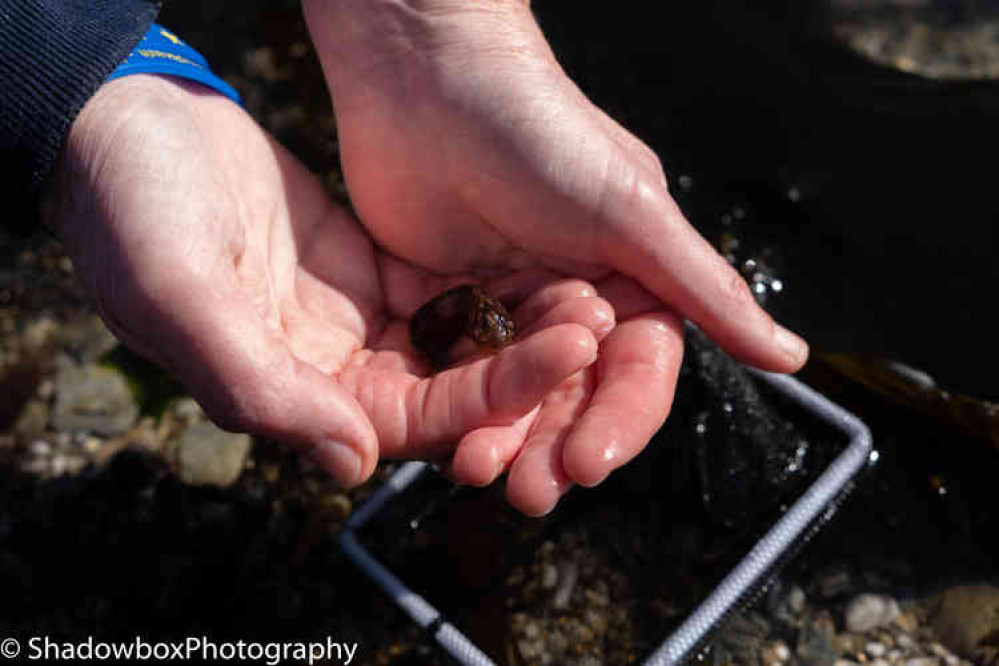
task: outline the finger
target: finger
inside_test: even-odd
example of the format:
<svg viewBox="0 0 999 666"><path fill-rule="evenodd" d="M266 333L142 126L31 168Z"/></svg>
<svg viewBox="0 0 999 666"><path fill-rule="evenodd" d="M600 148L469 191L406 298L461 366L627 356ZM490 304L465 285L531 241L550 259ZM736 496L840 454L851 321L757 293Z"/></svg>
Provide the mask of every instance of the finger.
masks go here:
<svg viewBox="0 0 999 666"><path fill-rule="evenodd" d="M584 411L593 393L595 381L595 370L591 367L578 373L564 383L545 400L526 442L510 468L505 490L508 503L529 516L541 516L551 511L561 497L570 489L573 484L563 465L563 448L573 425Z"/></svg>
<svg viewBox="0 0 999 666"><path fill-rule="evenodd" d="M535 332L558 324L569 323L575 323L585 327L591 331L598 342L603 341L615 326L615 311L609 302L602 298L596 297L583 297L561 302L535 320L532 324L526 327L524 334L529 335Z"/></svg>
<svg viewBox="0 0 999 666"><path fill-rule="evenodd" d="M808 346L802 339L773 321L754 299L746 282L687 221L661 184L653 182L645 184L632 184L628 198L614 214L630 223L612 225L611 237L602 246L609 262L622 272L638 280L643 286L685 317L694 321L716 342L734 356L747 363L771 371L791 372L800 368L807 358Z"/></svg>
<svg viewBox="0 0 999 666"><path fill-rule="evenodd" d="M595 361L598 345L590 330L575 324L563 324L538 333L505 349L501 352L419 380L395 373L372 371L365 368L348 368L340 376L341 383L350 390L370 416L377 432L382 454L390 457L433 458L449 453L455 442L471 430L485 426L508 425L527 413L540 403L546 394L568 377Z"/></svg>
<svg viewBox="0 0 999 666"><path fill-rule="evenodd" d="M590 329L598 341L602 340L614 326L614 312L609 303L597 297L597 292L594 286L588 282L576 279L558 279L540 287L519 305L514 313L518 326L526 335L558 323L577 323Z"/></svg>
<svg viewBox="0 0 999 666"><path fill-rule="evenodd" d="M516 305L515 313L518 323L525 327L531 324L540 317L560 303L567 300L596 296L597 292L593 285L582 280L553 277L549 282L539 285Z"/></svg>
<svg viewBox="0 0 999 666"><path fill-rule="evenodd" d="M615 274L597 283L600 295L612 305L617 320L624 321L638 314L659 310L663 307L661 301L633 279L619 273Z"/></svg>
<svg viewBox="0 0 999 666"><path fill-rule="evenodd" d="M654 151L600 110L596 109L599 124L635 164L637 173L618 202L626 209L632 209L631 215L611 204L608 209L628 222L627 226L611 225L623 238L613 239L606 247L614 251L613 265L623 272L636 278L671 307L695 322L717 343L739 359L767 370L790 372L799 369L807 359L808 347L802 339L773 321L754 299L744 280L687 221L669 194L662 166Z"/></svg>
<svg viewBox="0 0 999 666"><path fill-rule="evenodd" d="M522 447L540 408L537 408L508 426L496 426L479 428L465 435L460 441L449 466L449 475L455 481L463 484L481 487L491 484L505 471Z"/></svg>
<svg viewBox="0 0 999 666"><path fill-rule="evenodd" d="M603 343L596 368L597 384L586 411L575 424L565 444L562 460L566 474L574 481L585 486L597 485L612 471L632 459L647 443L664 422L669 411L682 358L683 330L681 321L674 315L661 311L636 316L619 324Z"/></svg>
<svg viewBox="0 0 999 666"><path fill-rule="evenodd" d="M661 162L655 152L646 144L612 118L605 112L597 106L589 105L590 110L594 112L596 121L625 153L638 161L651 177L666 180Z"/></svg>
<svg viewBox="0 0 999 666"><path fill-rule="evenodd" d="M357 401L328 376L296 358L262 322L235 285L223 279L206 286L205 280L176 277L158 286L153 299L142 299L149 311L135 313L143 321L170 322L157 328L155 345L171 370L191 391L211 419L224 428L273 438L305 452L346 486L358 485L372 473L378 458L378 447L374 429Z"/></svg>

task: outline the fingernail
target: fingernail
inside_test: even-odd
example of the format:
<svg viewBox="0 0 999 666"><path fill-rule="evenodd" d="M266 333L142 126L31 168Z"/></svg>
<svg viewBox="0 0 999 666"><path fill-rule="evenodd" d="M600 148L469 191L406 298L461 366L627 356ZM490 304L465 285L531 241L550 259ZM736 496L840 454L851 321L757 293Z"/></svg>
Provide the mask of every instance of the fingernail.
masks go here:
<svg viewBox="0 0 999 666"><path fill-rule="evenodd" d="M312 453L313 459L346 486L351 486L358 483L361 470L361 459L353 449L342 442L328 440L319 443Z"/></svg>
<svg viewBox="0 0 999 666"><path fill-rule="evenodd" d="M803 362L807 356L808 352L808 346L806 342L794 333L780 325L776 325L776 341L778 345L788 358L797 363Z"/></svg>

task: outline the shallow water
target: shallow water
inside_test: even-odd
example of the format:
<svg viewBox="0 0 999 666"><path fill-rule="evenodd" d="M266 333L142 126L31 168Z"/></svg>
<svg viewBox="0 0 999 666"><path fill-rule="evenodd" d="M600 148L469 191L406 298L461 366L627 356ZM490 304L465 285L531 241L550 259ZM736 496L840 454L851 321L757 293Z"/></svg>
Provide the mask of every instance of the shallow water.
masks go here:
<svg viewBox="0 0 999 666"><path fill-rule="evenodd" d="M994 196L995 170L990 167L999 148L999 84L936 82L871 65L822 35L817 2L769 3L765 12L737 0L715 0L699 4L630 5L627 10L608 11L600 5L536 3L536 11L564 66L593 100L650 144L663 159L675 193L692 221L713 240L718 240L722 216L738 205L746 212L743 235L775 245L784 253L786 297L771 304L775 313L822 350L876 352L927 370L951 391L998 397L996 327L982 319L994 302L993 286L999 282L999 262L992 261L999 202ZM693 178L689 195L679 185L681 174Z"/></svg>

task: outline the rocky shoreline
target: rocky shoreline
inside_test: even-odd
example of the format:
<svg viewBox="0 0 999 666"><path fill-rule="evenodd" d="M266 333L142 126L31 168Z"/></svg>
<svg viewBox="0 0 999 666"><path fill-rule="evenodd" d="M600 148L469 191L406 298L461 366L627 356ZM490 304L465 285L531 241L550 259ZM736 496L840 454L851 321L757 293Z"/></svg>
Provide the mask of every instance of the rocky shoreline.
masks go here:
<svg viewBox="0 0 999 666"><path fill-rule="evenodd" d="M166 638L206 631L239 639L335 637L360 643L357 663L388 666L451 662L340 554L336 539L345 518L395 466L382 464L373 483L347 493L315 467L273 443L216 428L171 379L119 346L92 311L58 242L41 236L22 242L0 236L0 591L0 626L8 632L118 637L151 630ZM873 423L877 437L894 438L882 468L755 606L729 620L702 658L715 664L849 666L999 666L999 567L980 567L982 545L993 531L995 459L965 430L877 403ZM670 601L631 584L626 574L656 563L656 531L634 540L608 521L557 529L499 579L502 594L485 626L498 643L490 648L510 664L609 665L637 662L684 616L692 599ZM203 39L213 66L240 87L251 113L325 178L334 196L346 196L337 168L332 114L294 1L270 5L266 29L258 29L249 10L240 14L229 44ZM174 4L169 25L196 43L225 20ZM745 276L776 299L775 278L754 265ZM884 39L873 58L888 61L913 54L888 49L901 41ZM976 43L996 45L994 25L989 22ZM698 533L691 531L686 549L701 555ZM880 400L863 391L850 408ZM668 523L672 516L663 508L651 524ZM835 399L850 403L850 388ZM470 551L481 560L496 554ZM851 31L848 40L869 38Z"/></svg>

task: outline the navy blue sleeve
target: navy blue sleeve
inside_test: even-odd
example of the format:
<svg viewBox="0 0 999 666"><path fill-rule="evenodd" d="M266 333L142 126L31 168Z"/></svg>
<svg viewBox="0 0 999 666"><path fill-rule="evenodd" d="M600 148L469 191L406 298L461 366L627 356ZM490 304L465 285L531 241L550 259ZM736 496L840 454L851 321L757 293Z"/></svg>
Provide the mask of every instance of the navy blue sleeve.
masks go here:
<svg viewBox="0 0 999 666"><path fill-rule="evenodd" d="M54 165L73 121L86 102L139 41L160 10L158 0L0 0L0 177L5 197L0 223L10 231L29 234L37 225L39 194Z"/></svg>

